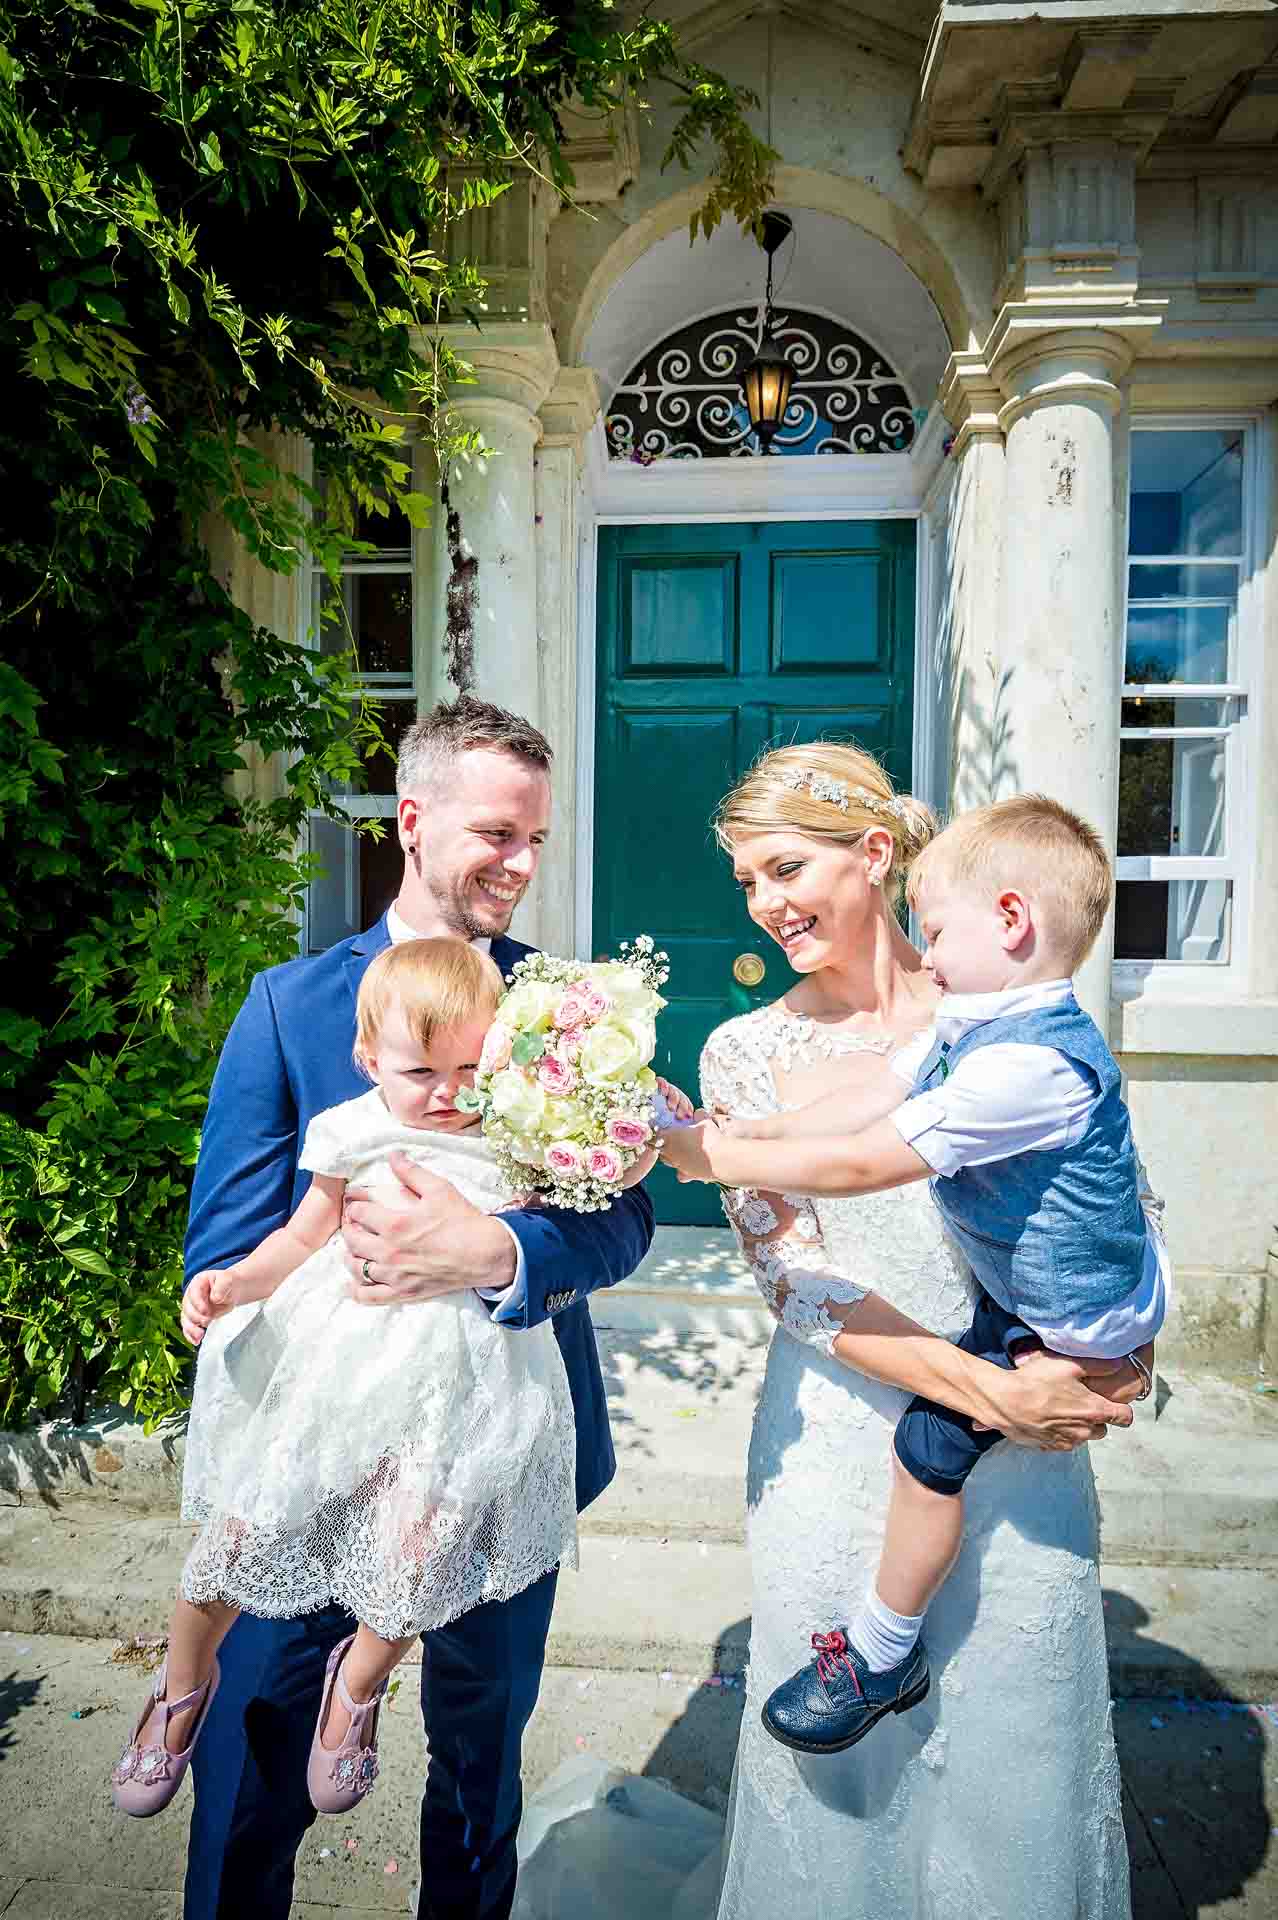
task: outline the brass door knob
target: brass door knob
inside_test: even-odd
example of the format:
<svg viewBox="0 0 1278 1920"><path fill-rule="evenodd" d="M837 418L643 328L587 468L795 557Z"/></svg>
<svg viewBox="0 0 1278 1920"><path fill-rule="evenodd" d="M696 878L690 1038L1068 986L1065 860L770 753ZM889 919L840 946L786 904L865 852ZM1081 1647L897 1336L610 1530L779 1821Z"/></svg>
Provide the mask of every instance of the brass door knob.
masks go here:
<svg viewBox="0 0 1278 1920"><path fill-rule="evenodd" d="M763 959L755 953L747 952L737 956L733 963L732 972L736 981L744 987L749 988L757 987L764 980L766 969Z"/></svg>

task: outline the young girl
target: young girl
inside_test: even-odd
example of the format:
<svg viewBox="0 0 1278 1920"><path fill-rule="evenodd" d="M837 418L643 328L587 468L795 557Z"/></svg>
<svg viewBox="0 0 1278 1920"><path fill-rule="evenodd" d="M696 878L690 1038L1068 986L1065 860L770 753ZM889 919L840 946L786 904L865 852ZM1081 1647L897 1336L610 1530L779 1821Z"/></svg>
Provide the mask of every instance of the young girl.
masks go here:
<svg viewBox="0 0 1278 1920"><path fill-rule="evenodd" d="M138 1817L160 1812L176 1794L219 1681L216 1652L240 1611L284 1619L338 1601L360 1624L331 1654L308 1767L308 1790L318 1812L348 1812L376 1779L378 1707L391 1672L415 1637L486 1601L508 1598L576 1554L575 1430L568 1382L551 1323L509 1334L471 1291L375 1311L350 1299L339 1231L345 1184L394 1185L388 1155L400 1150L447 1178L474 1204L490 1212L518 1203L504 1187L473 1116L456 1109L457 1092L470 1084L504 982L490 958L457 939L426 939L395 944L370 963L358 992L356 1058L374 1084L368 1093L319 1114L309 1126L298 1164L314 1176L292 1219L230 1270L197 1274L183 1298L182 1331L201 1351L185 1461L183 1516L202 1527L186 1563L169 1631L167 1659L112 1779L116 1806ZM647 1152L629 1169L627 1186L643 1178L656 1155Z"/></svg>

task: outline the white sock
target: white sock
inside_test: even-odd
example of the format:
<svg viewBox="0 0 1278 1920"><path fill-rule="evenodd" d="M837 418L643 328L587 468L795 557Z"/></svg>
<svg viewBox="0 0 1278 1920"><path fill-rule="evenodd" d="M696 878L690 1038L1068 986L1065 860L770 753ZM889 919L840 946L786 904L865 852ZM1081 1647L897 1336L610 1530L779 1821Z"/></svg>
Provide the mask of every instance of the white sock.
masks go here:
<svg viewBox="0 0 1278 1920"><path fill-rule="evenodd" d="M848 1638L865 1660L870 1672L883 1672L907 1658L917 1642L925 1616L903 1616L888 1608L872 1585L867 1592L861 1608L848 1629Z"/></svg>

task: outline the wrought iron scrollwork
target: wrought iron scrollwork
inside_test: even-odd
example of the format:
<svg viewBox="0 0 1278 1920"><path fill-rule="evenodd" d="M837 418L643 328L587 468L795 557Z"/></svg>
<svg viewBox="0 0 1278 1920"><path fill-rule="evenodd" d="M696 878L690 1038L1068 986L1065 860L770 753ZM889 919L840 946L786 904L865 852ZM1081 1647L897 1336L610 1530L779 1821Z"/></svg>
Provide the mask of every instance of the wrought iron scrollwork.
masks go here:
<svg viewBox="0 0 1278 1920"><path fill-rule="evenodd" d="M645 464L660 458L758 457L763 450L750 424L740 377L760 347L763 318L761 308L753 313L729 310L680 327L646 353L616 389L605 425L610 457ZM793 309L774 313L772 337L795 369L795 383L782 425L771 443L774 454L794 455L901 452L909 449L917 430L910 399L899 376L861 336L821 314Z"/></svg>

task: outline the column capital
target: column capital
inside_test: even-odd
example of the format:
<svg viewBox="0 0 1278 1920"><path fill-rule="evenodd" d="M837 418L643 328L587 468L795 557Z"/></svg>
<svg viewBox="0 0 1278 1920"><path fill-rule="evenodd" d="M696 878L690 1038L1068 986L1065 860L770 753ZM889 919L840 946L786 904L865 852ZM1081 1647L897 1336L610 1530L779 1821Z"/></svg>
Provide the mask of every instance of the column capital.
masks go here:
<svg viewBox="0 0 1278 1920"><path fill-rule="evenodd" d="M482 402L503 401L535 416L559 375L558 354L550 327L544 322L497 322L477 328L463 323L449 323L438 329L438 337L474 370L474 381L449 393L449 405L463 413ZM423 350L429 351L429 337L421 342Z"/></svg>
<svg viewBox="0 0 1278 1920"><path fill-rule="evenodd" d="M1120 385L1143 343L1162 322L1166 302L1096 294L1053 302L1027 301L1005 303L982 349L952 353L941 383L939 402L957 432L952 452L959 457L973 439L1001 436L1027 409L1052 400L1092 398L1116 411L1121 402Z"/></svg>
<svg viewBox="0 0 1278 1920"><path fill-rule="evenodd" d="M601 398L595 369L584 366L560 367L553 386L540 407L543 447L569 446L578 452L600 411Z"/></svg>

